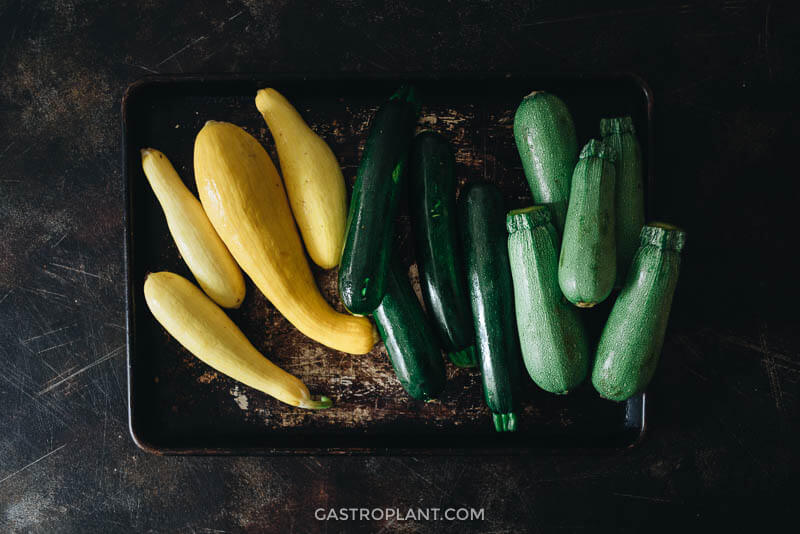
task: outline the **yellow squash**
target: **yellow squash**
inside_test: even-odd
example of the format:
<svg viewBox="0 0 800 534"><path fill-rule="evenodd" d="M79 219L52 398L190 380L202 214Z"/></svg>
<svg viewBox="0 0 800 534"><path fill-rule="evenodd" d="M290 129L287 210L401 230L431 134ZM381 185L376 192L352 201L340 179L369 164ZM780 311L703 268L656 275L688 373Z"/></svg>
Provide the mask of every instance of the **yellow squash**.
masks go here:
<svg viewBox="0 0 800 534"><path fill-rule="evenodd" d="M157 150L150 148L141 149L143 170L164 212L170 232L181 255L202 289L219 305L228 308L239 308L245 296L245 282L240 269L211 224L200 203L185 185L166 156Z"/></svg>
<svg viewBox="0 0 800 534"><path fill-rule="evenodd" d="M268 394L289 405L312 409L329 408L332 400L323 396L318 400L312 399L308 389L302 381L278 367L260 353L221 309L208 298L193 284L179 275L167 271L149 274L144 282L144 295L148 307L159 323L184 347L202 361L218 371L248 386Z"/></svg>
<svg viewBox="0 0 800 534"><path fill-rule="evenodd" d="M356 354L368 353L377 340L377 335L369 319L339 313L328 304L319 291L304 253L281 179L268 154L258 141L238 126L224 122L209 121L196 136L194 157L195 175L201 202L213 226L238 263L279 312L308 337L336 350Z"/></svg>
<svg viewBox="0 0 800 534"><path fill-rule="evenodd" d="M255 102L275 140L282 175L293 213L309 255L314 262L322 268L329 269L338 265L346 229L347 208L345 183L338 161L330 148L306 123L289 101L273 88L258 90Z"/></svg>

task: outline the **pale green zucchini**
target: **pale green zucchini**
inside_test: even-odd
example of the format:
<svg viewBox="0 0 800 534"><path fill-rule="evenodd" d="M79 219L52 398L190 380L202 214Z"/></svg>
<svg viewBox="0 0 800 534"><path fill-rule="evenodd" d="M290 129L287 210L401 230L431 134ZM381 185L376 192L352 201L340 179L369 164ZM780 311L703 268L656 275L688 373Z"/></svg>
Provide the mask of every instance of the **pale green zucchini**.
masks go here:
<svg viewBox="0 0 800 534"><path fill-rule="evenodd" d="M552 204L554 226L561 233L564 227L571 185L572 173L578 157L578 145L575 128L571 113L564 102L553 94L543 91L534 91L525 97L517 108L514 119L514 135L524 172L530 187L534 202L538 204Z"/></svg>
<svg viewBox="0 0 800 534"><path fill-rule="evenodd" d="M639 248L635 256L625 282L606 323L598 345L592 376L593 385L604 398L621 401L643 391L651 380L659 359L681 263L680 255L686 239L685 232L674 226L662 223L652 223L642 229Z"/></svg>
<svg viewBox="0 0 800 534"><path fill-rule="evenodd" d="M622 284L639 244L639 235L645 222L645 213L643 179L644 170L641 150L631 117L600 119L600 131L603 141L616 152L615 207L615 231L617 259L617 286Z"/></svg>
<svg viewBox="0 0 800 534"><path fill-rule="evenodd" d="M533 206L525 209L509 211L507 219L509 257L513 281L516 318L522 354L528 373L538 386L551 393L564 394L578 386L585 378L588 372L590 351L587 337L577 309L564 300L558 284L558 253L559 241L555 230L551 223L549 209L544 206Z"/></svg>
<svg viewBox="0 0 800 534"><path fill-rule="evenodd" d="M607 298L613 288L616 275L616 265L614 201L614 190L615 172L613 151L600 141L592 139L584 147L574 171L572 181L572 188L560 255L558 276L560 288L567 299L580 307L592 307Z"/></svg>

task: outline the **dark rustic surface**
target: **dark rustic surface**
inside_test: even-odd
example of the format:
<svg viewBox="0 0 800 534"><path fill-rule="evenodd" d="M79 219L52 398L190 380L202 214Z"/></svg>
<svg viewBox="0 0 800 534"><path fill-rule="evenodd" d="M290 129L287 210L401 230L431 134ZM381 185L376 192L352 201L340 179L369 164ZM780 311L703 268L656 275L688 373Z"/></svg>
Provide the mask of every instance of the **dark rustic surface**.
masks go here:
<svg viewBox="0 0 800 534"><path fill-rule="evenodd" d="M142 171L140 148L152 146L166 153L190 189L196 191L191 163L195 136L206 121L223 119L241 126L258 138L277 163L274 142L253 102L258 87L274 86L298 107L311 127L331 145L351 189L372 115L400 84L398 80L352 79L321 81L274 78L262 74L258 80L163 78L144 79L126 94L123 113L125 176L130 185L131 285L131 424L137 440L148 449L163 451L228 451L285 449L289 452L402 451L443 454L455 450L523 453L532 448L620 449L639 441L643 427L641 395L624 404L601 400L588 381L567 396L548 394L526 379L518 409L519 431L498 435L492 425L477 371L447 366L447 387L435 401L426 403L409 398L396 379L383 344L364 355L345 354L322 346L296 330L249 281L243 307L227 312L253 344L279 366L303 380L313 392L333 398L333 407L322 411L294 409L221 375L189 354L155 321L144 302L143 281L148 272L167 270L193 279L169 234L162 211ZM500 186L508 209L529 206L532 202L513 137L513 113L521 98L534 87L548 89L563 98L575 116L580 144L597 135L602 116L633 115L640 133L645 161L649 161L650 101L640 81L626 74L604 77L480 76L471 78L415 79L413 83L423 103L418 127L434 128L449 139L454 152L459 186L482 179ZM398 254L408 267L413 287L420 290L406 206L402 202L395 227ZM337 290L337 270L313 269L322 294L343 313ZM611 299L598 309L581 311L596 338L610 309Z"/></svg>
<svg viewBox="0 0 800 534"><path fill-rule="evenodd" d="M123 2L105 5L74 0L32 1L0 1L0 319L0 530L24 532L155 531L159 532L490 531L660 530L675 524L758 526L789 514L796 501L800 359L795 306L799 288L795 231L798 193L795 144L800 132L796 94L800 69L797 12L785 2L660 0L647 6L631 1L537 1L496 3L476 1L431 8L428 2L237 2ZM126 432L119 104L124 87L147 72L413 72L433 70L486 71L637 70L655 91L659 214L687 227L691 240L662 361L652 386L650 432L642 446L625 455L499 458L327 457L291 458L160 458L137 451ZM485 508L483 522L316 522L313 517L316 507L468 507Z"/></svg>

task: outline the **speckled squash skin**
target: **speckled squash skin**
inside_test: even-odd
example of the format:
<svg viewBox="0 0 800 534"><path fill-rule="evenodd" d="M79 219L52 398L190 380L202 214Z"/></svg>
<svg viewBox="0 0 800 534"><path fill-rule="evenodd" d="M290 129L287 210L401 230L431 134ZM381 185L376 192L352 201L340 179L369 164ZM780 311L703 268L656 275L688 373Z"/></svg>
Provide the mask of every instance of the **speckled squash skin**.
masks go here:
<svg viewBox="0 0 800 534"><path fill-rule="evenodd" d="M450 360L458 367L473 367L477 364L474 347L474 334L471 311L465 280L458 228L455 187L455 162L453 153L447 140L436 132L424 131L417 135L413 141L409 163L409 205L422 295L443 349L447 352Z"/></svg>
<svg viewBox="0 0 800 534"><path fill-rule="evenodd" d="M403 86L378 110L372 122L353 189L338 277L339 292L345 308L354 315L366 315L372 313L382 300L385 290L385 280L389 267L392 245L395 214L402 191L408 152L413 135L419 108L413 87Z"/></svg>
<svg viewBox="0 0 800 534"><path fill-rule="evenodd" d="M572 115L564 102L555 95L542 91L534 91L523 99L516 111L514 119L514 136L525 174L536 204L552 204L553 216L553 223L559 234L563 232L571 188L572 173L578 157L578 143Z"/></svg>
<svg viewBox="0 0 800 534"><path fill-rule="evenodd" d="M373 314L380 335L383 340L396 375L402 386L411 397L426 401L435 398L445 387L446 375L442 356L436 335L422 309L402 266L395 261L390 266L386 279L386 291L380 304Z"/></svg>
<svg viewBox="0 0 800 534"><path fill-rule="evenodd" d="M507 239L505 227L505 210L502 195L495 185L484 183L478 183L469 185L462 193L459 207L463 239L467 276L476 340L476 346L485 399L492 413L496 431L516 431L517 421L516 411L518 400L521 369L519 346L515 325L512 281L508 258Z"/></svg>
<svg viewBox="0 0 800 534"><path fill-rule="evenodd" d="M614 186L615 178L614 153L600 141L592 139L584 147L573 173L572 188L560 255L558 274L559 285L565 297L579 307L592 307L607 298L613 288L616 275L616 252L615 245Z"/></svg>
<svg viewBox="0 0 800 534"><path fill-rule="evenodd" d="M619 117L600 120L600 130L602 140L616 153L615 204L615 229L617 260L617 274L616 285L620 286L624 281L629 267L639 245L639 235L645 223L645 215L642 154L631 117Z"/></svg>
<svg viewBox="0 0 800 534"><path fill-rule="evenodd" d="M508 242L509 256L514 289L517 326L523 360L530 376L539 387L551 393L565 394L582 383L588 373L590 352L587 335L576 308L564 300L558 284L558 257L559 241L555 230L551 223L549 209L543 205L510 212L507 217Z"/></svg>
<svg viewBox="0 0 800 534"><path fill-rule="evenodd" d="M663 343L673 296L680 269L680 254L685 242L685 232L672 226L659 223L644 226L641 233L640 246L635 256L625 282L606 323L599 342L592 375L592 383L602 397L616 401L623 401L645 389L652 377L658 362Z"/></svg>

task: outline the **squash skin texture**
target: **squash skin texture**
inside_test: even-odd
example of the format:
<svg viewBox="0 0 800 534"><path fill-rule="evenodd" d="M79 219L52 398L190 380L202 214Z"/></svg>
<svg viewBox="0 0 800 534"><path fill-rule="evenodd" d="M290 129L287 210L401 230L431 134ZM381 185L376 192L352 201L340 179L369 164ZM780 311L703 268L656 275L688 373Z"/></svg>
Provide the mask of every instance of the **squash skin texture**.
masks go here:
<svg viewBox="0 0 800 534"><path fill-rule="evenodd" d="M345 307L349 312L358 315L369 315L376 309L384 296L386 279L391 259L391 248L394 243L394 219L401 196L405 190L405 179L408 151L413 135L419 108L413 87L403 86L380 107L373 118L353 189L350 205L338 279L340 296Z"/></svg>
<svg viewBox="0 0 800 534"><path fill-rule="evenodd" d="M369 320L336 312L321 295L309 267L281 180L268 154L256 139L239 127L230 123L210 121L198 133L195 143L194 166L200 200L214 227L238 263L277 310L305 335L333 349L354 354L368 353L377 340L377 334Z"/></svg>
<svg viewBox="0 0 800 534"><path fill-rule="evenodd" d="M198 200L185 185L166 156L159 151L151 148L141 149L143 170L163 210L169 230L182 257L203 291L219 305L228 308L239 308L244 299L246 290L244 279L240 269L220 238L217 234Z"/></svg>
<svg viewBox="0 0 800 534"><path fill-rule="evenodd" d="M409 200L414 240L422 295L443 349L454 364L461 367L473 367L477 364L474 354L474 334L471 311L464 273L458 228L458 215L456 203L455 159L449 144L445 138L433 131L425 131L416 136L412 145L409 168Z"/></svg>
<svg viewBox="0 0 800 534"><path fill-rule="evenodd" d="M514 287L516 317L522 355L527 370L534 382L545 391L564 395L582 383L589 370L590 349L587 335L576 308L565 300L558 285L558 257L559 243L556 231L551 223L548 208L543 205L510 212L507 218L509 256Z"/></svg>
<svg viewBox="0 0 800 534"><path fill-rule="evenodd" d="M309 256L316 264L325 269L330 269L338 265L343 244L347 214L347 204L345 183L339 163L328 144L310 128L289 101L274 89L269 88L258 91L255 102L274 138L280 162L281 172L293 213Z"/></svg>
<svg viewBox="0 0 800 534"><path fill-rule="evenodd" d="M535 204L552 204L553 216L553 224L560 234L564 231L568 202L570 195L573 170L578 159L578 143L572 115L564 102L555 95L542 91L534 91L523 99L516 111L513 126L515 139L525 175L529 184Z"/></svg>
<svg viewBox="0 0 800 534"><path fill-rule="evenodd" d="M627 271L638 248L640 232L645 223L645 209L643 179L644 171L641 150L631 117L619 117L600 120L600 130L603 141L616 153L615 204L615 234L617 257L617 286L624 282Z"/></svg>
<svg viewBox="0 0 800 534"><path fill-rule="evenodd" d="M493 415L496 431L514 431L516 427L516 411L518 403L521 370L519 342L516 331L511 274L508 257L507 238L504 219L505 211L502 195L495 185L485 183L475 183L469 185L462 193L459 207L467 275L467 283L473 315L478 361L486 402Z"/></svg>
<svg viewBox="0 0 800 534"><path fill-rule="evenodd" d="M406 392L415 399L426 401L431 400L439 395L445 387L446 374L443 360L437 337L422 309L415 293L401 265L394 260L387 275L386 291L381 303L373 315L396 375Z"/></svg>
<svg viewBox="0 0 800 534"><path fill-rule="evenodd" d="M683 231L674 227L658 226L652 223L642 229L640 246L635 256L626 280L609 316L599 341L592 376L592 383L602 397L616 401L623 401L645 389L653 376L661 353L673 297L679 274L681 260L680 256L686 237Z"/></svg>
<svg viewBox="0 0 800 534"><path fill-rule="evenodd" d="M218 371L248 386L268 394L289 405L312 409L328 408L332 402L326 396L314 401L303 382L274 364L255 349L236 325L229 319L225 313L188 280L176 274L168 272L149 273L144 284L144 296L149 309L160 324L185 348L199 359Z"/></svg>
<svg viewBox="0 0 800 534"><path fill-rule="evenodd" d="M573 173L571 194L559 260L558 278L560 287L566 299L580 307L592 307L606 299L612 291L616 276L615 220L614 209L614 183L615 179L614 154L603 142L592 139L585 146Z"/></svg>

